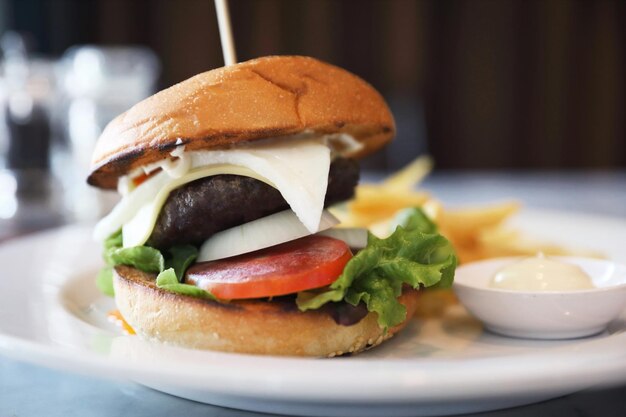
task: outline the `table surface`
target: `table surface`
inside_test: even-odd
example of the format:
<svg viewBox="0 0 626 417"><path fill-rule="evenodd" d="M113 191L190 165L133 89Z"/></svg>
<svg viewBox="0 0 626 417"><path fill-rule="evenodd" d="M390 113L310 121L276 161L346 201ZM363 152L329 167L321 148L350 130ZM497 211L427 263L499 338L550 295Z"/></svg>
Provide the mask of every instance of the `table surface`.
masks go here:
<svg viewBox="0 0 626 417"><path fill-rule="evenodd" d="M60 416L77 415L84 417L117 415L154 417L174 415L199 416L249 417L266 415L206 405L166 395L130 382L111 381L65 373L14 361L0 356L0 417ZM560 173L460 173L433 174L423 186L449 205L459 205L471 203L483 203L514 198L523 202L526 207L582 212L626 218L626 172ZM541 403L510 409L478 414L482 416L502 417L563 415L617 417L626 416L626 384L616 387L585 391ZM365 175L366 180L377 176Z"/></svg>

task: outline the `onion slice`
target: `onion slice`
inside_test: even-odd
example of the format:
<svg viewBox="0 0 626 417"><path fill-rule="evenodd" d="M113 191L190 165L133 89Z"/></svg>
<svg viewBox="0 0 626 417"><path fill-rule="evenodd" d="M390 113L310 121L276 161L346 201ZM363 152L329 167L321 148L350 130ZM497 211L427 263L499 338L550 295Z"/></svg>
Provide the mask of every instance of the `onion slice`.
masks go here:
<svg viewBox="0 0 626 417"><path fill-rule="evenodd" d="M368 236L368 230L364 228L340 228L333 228L317 233L320 235L330 237L344 241L351 249L357 249L359 250L364 248L367 246Z"/></svg>
<svg viewBox="0 0 626 417"><path fill-rule="evenodd" d="M292 210L286 210L216 233L203 243L199 251L197 262L211 261L251 252L276 245L310 235L310 231L305 227ZM326 210L323 210L317 233L330 228L338 224L339 220Z"/></svg>

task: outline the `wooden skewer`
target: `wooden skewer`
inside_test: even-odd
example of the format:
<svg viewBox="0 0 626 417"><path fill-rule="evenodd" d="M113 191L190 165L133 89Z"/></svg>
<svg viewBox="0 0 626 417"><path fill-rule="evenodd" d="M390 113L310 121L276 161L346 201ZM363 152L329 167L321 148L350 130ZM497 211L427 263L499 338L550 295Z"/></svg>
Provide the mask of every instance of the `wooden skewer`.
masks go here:
<svg viewBox="0 0 626 417"><path fill-rule="evenodd" d="M228 4L228 0L214 0L217 14L219 30L225 66L234 65L237 61L233 38Z"/></svg>

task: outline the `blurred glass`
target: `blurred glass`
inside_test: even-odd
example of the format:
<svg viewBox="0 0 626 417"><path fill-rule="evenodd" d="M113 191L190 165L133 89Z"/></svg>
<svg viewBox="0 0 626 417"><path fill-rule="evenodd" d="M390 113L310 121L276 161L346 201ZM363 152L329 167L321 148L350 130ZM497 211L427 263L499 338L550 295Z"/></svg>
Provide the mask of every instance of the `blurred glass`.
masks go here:
<svg viewBox="0 0 626 417"><path fill-rule="evenodd" d="M46 59L34 58L29 55L25 36L14 32L6 32L0 40L3 58L0 67L0 218L1 222L0 239L4 235L10 234L13 228L23 231L34 230L59 223L61 215L57 195L54 191L54 182L50 174L49 155L52 132L51 110L57 101L54 62Z"/></svg>
<svg viewBox="0 0 626 417"><path fill-rule="evenodd" d="M107 123L119 114L127 110L133 105L153 93L160 70L158 59L150 49L139 47L111 47L77 46L69 49L62 57L59 67L60 84L64 95L63 112L59 117L59 125L62 129L62 140L54 144L52 158L54 172L63 184L65 205L71 214L73 220L82 221L95 220L110 209L116 198L112 193L104 193L87 185L85 179L89 172L91 156L97 139Z"/></svg>

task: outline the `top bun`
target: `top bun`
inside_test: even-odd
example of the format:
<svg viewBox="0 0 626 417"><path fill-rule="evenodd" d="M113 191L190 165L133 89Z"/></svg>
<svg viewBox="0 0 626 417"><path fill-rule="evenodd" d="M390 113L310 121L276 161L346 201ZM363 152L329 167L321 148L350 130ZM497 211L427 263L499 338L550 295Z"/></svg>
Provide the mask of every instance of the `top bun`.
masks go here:
<svg viewBox="0 0 626 417"><path fill-rule="evenodd" d="M142 101L109 123L96 144L88 184L113 190L116 186L118 178L136 168L169 157L168 153L178 145L185 144L187 150L202 150L227 147L242 142L293 134L306 130L321 133L347 133L365 145L357 154L344 156L360 157L376 150L392 139L395 132L394 120L382 96L370 85L358 77L340 68L309 57L293 56L269 56L202 73L158 93Z"/></svg>

